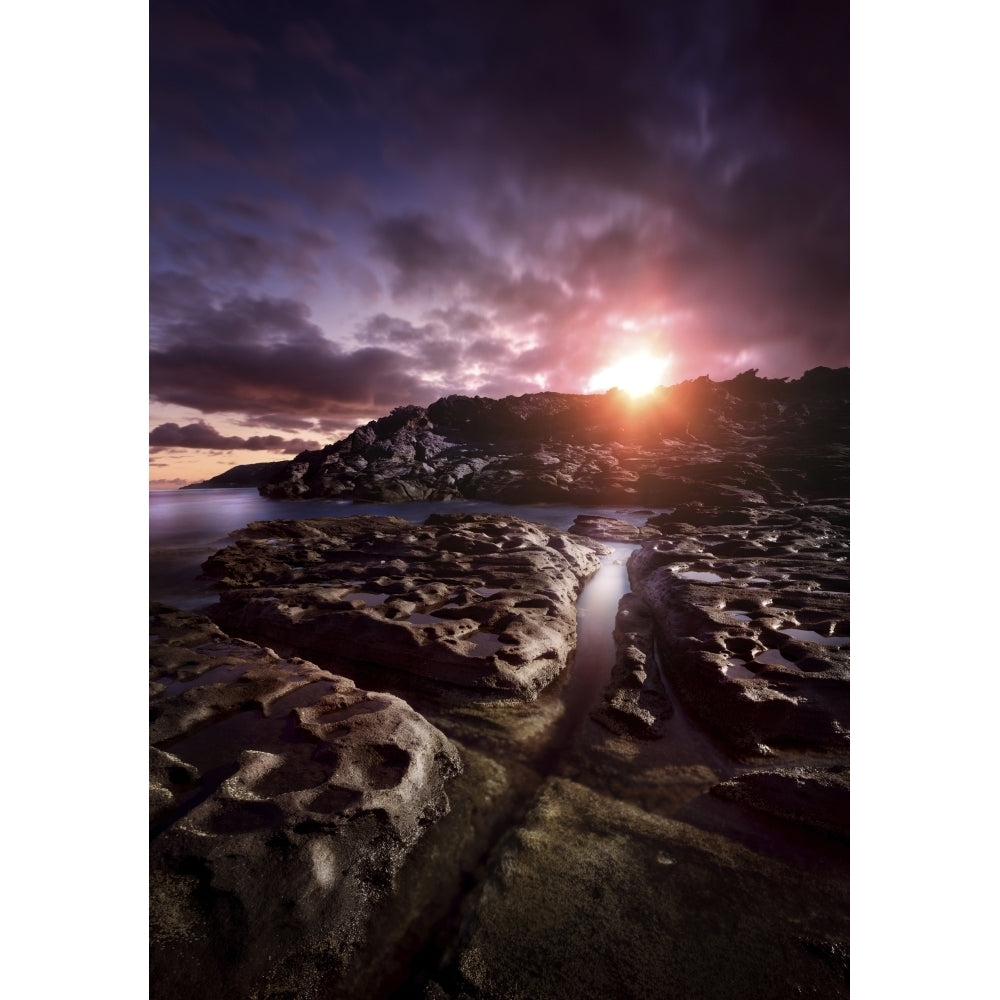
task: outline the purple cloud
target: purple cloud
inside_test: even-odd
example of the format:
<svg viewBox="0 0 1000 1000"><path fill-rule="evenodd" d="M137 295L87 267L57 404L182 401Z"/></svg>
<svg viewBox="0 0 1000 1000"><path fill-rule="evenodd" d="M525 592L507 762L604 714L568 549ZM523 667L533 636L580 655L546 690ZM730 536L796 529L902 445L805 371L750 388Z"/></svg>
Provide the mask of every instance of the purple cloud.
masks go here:
<svg viewBox="0 0 1000 1000"><path fill-rule="evenodd" d="M181 448L227 450L274 451L297 455L301 451L320 447L319 442L300 439L285 439L275 435L257 436L246 438L222 435L213 427L202 420L182 427L172 422L159 425L149 433L149 443L152 448Z"/></svg>

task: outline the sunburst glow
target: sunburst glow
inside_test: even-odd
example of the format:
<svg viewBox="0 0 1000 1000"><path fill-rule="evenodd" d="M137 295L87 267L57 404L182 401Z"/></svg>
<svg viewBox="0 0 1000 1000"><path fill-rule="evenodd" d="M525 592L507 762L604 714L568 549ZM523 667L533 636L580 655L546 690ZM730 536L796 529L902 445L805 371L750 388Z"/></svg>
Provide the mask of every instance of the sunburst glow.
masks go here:
<svg viewBox="0 0 1000 1000"><path fill-rule="evenodd" d="M595 373L589 380L587 386L587 392L602 392L612 388L619 388L634 397L644 396L662 383L664 375L669 363L669 357L654 357L648 353L644 352L631 355Z"/></svg>

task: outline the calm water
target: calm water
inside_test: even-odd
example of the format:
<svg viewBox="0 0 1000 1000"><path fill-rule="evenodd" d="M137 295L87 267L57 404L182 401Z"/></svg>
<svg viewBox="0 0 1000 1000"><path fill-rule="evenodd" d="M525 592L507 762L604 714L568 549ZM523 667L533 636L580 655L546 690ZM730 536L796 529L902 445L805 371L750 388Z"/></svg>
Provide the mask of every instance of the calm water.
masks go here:
<svg viewBox="0 0 1000 1000"><path fill-rule="evenodd" d="M215 489L207 490L151 491L149 495L150 533L150 599L188 609L203 608L216 600L212 581L200 580L200 566L208 557L229 543L228 534L253 521L358 515L394 515L418 524L433 512L513 514L563 530L568 529L580 512L614 517L642 526L650 515L649 509L587 508L564 505L508 505L479 501L416 502L393 504L358 504L341 500L281 501L262 498L255 489Z"/></svg>

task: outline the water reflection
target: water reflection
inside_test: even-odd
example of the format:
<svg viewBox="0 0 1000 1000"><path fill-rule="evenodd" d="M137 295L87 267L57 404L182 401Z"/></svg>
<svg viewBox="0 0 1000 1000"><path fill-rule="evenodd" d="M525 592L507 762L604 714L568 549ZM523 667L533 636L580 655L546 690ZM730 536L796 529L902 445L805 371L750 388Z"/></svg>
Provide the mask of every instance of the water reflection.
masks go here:
<svg viewBox="0 0 1000 1000"><path fill-rule="evenodd" d="M745 660L734 656L729 656L726 663L723 666L723 671L728 677L746 679L751 680L756 679L757 675L748 669Z"/></svg>
<svg viewBox="0 0 1000 1000"><path fill-rule="evenodd" d="M830 647L843 647L850 645L850 639L846 636L824 636L814 631L791 628L778 630L782 633L798 640Z"/></svg>
<svg viewBox="0 0 1000 1000"><path fill-rule="evenodd" d="M348 601L359 600L369 606L376 606L384 604L389 595L382 593L373 593L358 591L346 594L345 597Z"/></svg>
<svg viewBox="0 0 1000 1000"><path fill-rule="evenodd" d="M677 571L675 575L682 579L698 582L709 583L719 583L724 581L723 577L713 572L701 571Z"/></svg>
<svg viewBox="0 0 1000 1000"><path fill-rule="evenodd" d="M754 657L754 662L760 664L765 664L781 666L797 670L801 669L796 664L785 658L777 649L769 649Z"/></svg>
<svg viewBox="0 0 1000 1000"><path fill-rule="evenodd" d="M601 567L583 589L577 603L577 653L565 694L567 713L572 725L577 722L598 691L608 682L616 651L613 636L614 621L620 599L629 589L627 569L625 563L634 546L620 543L608 544L614 553L603 558Z"/></svg>

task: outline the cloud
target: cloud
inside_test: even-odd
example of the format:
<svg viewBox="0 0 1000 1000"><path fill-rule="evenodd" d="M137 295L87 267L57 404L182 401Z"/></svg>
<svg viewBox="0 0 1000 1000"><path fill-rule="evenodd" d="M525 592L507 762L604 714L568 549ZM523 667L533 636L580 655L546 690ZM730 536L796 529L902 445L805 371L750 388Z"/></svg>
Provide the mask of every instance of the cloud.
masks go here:
<svg viewBox="0 0 1000 1000"><path fill-rule="evenodd" d="M413 372L411 359L396 351L374 346L347 352L326 338L310 320L308 307L290 299L240 295L216 305L201 302L180 316L157 325L150 354L150 393L158 401L191 407L205 413L234 412L260 416L276 412L306 417L376 415L403 400L433 397L434 390Z"/></svg>
<svg viewBox="0 0 1000 1000"><path fill-rule="evenodd" d="M155 5L151 34L153 245L151 390L155 398L201 411L242 413L249 425L306 433L359 422L403 402L427 402L447 392L581 391L593 371L632 349L672 353L677 377L728 377L750 355L766 375L796 375L815 364L844 365L849 343L849 12L844 4L787 0L613 3L609 0L526 0L503 6L416 0L407 5L227 6L193 15L178 5Z"/></svg>
<svg viewBox="0 0 1000 1000"><path fill-rule="evenodd" d="M265 427L271 429L277 428L281 430L299 432L303 431L318 432L317 422L311 419L280 413L268 413L262 415L243 418L236 421L242 426L251 427Z"/></svg>
<svg viewBox="0 0 1000 1000"><path fill-rule="evenodd" d="M428 377L433 376L438 395L456 392L478 391L490 371L490 377L499 369L505 369L517 359L510 336L493 319L466 309L453 308L448 310L431 310L431 322L419 326L401 317L380 313L368 320L357 332L358 339L364 343L389 344L407 355L412 365L423 370Z"/></svg>
<svg viewBox="0 0 1000 1000"><path fill-rule="evenodd" d="M393 293L399 298L414 293L473 293L505 281L504 268L498 260L485 253L470 240L444 222L423 212L380 219L372 227L375 255L385 260L394 270Z"/></svg>
<svg viewBox="0 0 1000 1000"><path fill-rule="evenodd" d="M205 206L186 200L156 199L151 207L155 224L150 257L153 270L169 271L178 266L188 273L210 275L215 286L228 282L259 282L267 275L276 273L298 281L317 276L323 261L336 246L336 241L328 231L307 223L291 207L263 202L252 207L245 198L235 197Z"/></svg>
<svg viewBox="0 0 1000 1000"><path fill-rule="evenodd" d="M299 439L285 439L275 435L255 436L248 438L221 435L215 428L202 420L182 427L175 423L160 424L149 433L149 445L154 448L180 448L230 450L275 451L297 455L301 451L320 447L318 442Z"/></svg>

